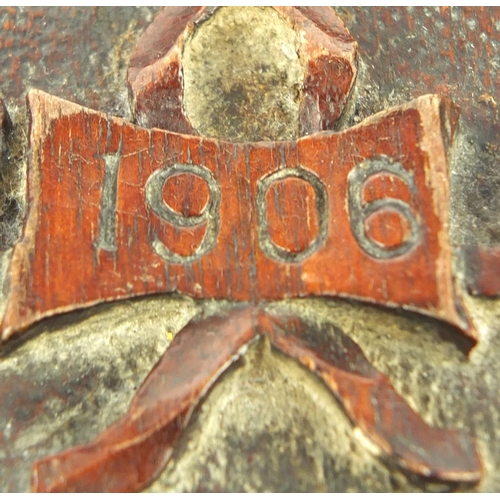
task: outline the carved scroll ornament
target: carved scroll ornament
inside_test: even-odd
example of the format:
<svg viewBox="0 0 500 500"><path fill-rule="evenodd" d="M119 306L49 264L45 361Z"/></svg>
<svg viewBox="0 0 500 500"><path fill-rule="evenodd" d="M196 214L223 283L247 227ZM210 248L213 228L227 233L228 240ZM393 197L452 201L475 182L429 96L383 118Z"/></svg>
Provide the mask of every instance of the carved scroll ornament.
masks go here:
<svg viewBox="0 0 500 500"><path fill-rule="evenodd" d="M147 130L37 91L27 95L31 119L29 174L30 207L22 240L13 251L8 299L1 327L4 340L44 317L105 301L160 292L182 292L196 298L221 298L256 303L284 298L311 296L348 296L393 307L402 307L440 318L475 336L474 329L462 309L452 270L452 253L448 238L448 181L447 146L452 139L459 111L454 105L435 96L424 96L403 106L384 111L343 132L324 132L291 142L233 143L153 129Z"/></svg>

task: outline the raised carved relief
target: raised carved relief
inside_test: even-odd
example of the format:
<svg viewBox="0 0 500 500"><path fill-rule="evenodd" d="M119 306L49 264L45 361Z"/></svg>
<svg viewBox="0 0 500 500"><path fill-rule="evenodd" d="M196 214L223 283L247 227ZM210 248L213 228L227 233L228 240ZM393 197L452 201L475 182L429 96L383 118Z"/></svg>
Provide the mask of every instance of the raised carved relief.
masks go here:
<svg viewBox="0 0 500 500"><path fill-rule="evenodd" d="M447 164L443 120L456 120L456 107L433 96L424 96L405 106L386 111L347 131L316 134L288 143L232 143L156 130L146 130L34 90L28 98L32 118L29 190L33 200L23 239L13 252L9 299L2 325L4 339L44 317L104 301L152 293L177 291L199 297L251 301L272 300L288 297L343 295L419 311L448 321L474 337L474 327L458 307L461 295L454 282L447 233L447 183ZM277 244L269 229L280 217L279 206L292 210L302 203L291 190L292 198L270 202L268 197L279 181L298 179L310 187L310 208L292 214L287 231L299 238L304 228L293 219L316 220L308 244L291 251ZM197 208L194 192L172 191L183 198L187 216L172 208L173 201L164 197L169 181L180 182L181 174L206 183L207 203ZM389 247L376 241L377 218L396 215L396 224L381 224L401 237L389 235ZM397 138L404 128L406 140L402 146ZM60 260L61 252L74 258ZM382 132L388 139L379 142ZM365 198L371 192L374 199Z"/></svg>
<svg viewBox="0 0 500 500"><path fill-rule="evenodd" d="M388 379L371 366L358 347L339 330L332 333L294 316L280 316L267 309L269 301L302 297L344 297L417 312L448 322L470 338L477 338L476 328L469 316L453 271L449 232L448 154L460 111L451 101L431 94L376 114L347 130L332 131L344 112L356 75L357 49L354 41L332 9L279 7L275 12L301 34L300 56L306 68L301 89L299 137L285 141L240 142L230 136L223 140L200 135L183 108L183 50L198 26L217 14L217 9L192 7L163 10L136 47L128 74L138 126L33 89L27 98L30 115L29 206L23 237L14 249L10 267L6 308L0 327L4 341L43 318L103 302L156 293L177 292L196 298L223 299L240 303L224 314L194 319L176 338L134 399L128 413L93 442L34 463L32 488L37 491L132 491L146 486L164 467L193 407L216 379L259 335L267 335L273 345L319 375L342 405L350 419L382 453L393 456L402 467L412 472L445 481L479 481L483 467L472 438L463 432L431 428L397 394Z"/></svg>

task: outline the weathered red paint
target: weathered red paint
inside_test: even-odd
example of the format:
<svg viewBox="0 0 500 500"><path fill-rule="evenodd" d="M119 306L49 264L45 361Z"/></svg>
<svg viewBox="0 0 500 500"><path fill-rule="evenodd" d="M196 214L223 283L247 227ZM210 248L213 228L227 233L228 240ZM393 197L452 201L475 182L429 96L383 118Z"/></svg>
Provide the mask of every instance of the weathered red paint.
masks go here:
<svg viewBox="0 0 500 500"><path fill-rule="evenodd" d="M479 481L482 474L481 462L473 441L469 435L461 431L434 428L426 424L395 391L388 377L377 371L367 360L358 346L338 328L330 326L316 327L295 316L260 313L258 322L260 331L267 333L273 345L319 375L339 400L352 421L376 446L406 469L419 474L441 480L457 481Z"/></svg>
<svg viewBox="0 0 500 500"><path fill-rule="evenodd" d="M294 315L276 315L261 308L241 307L214 317L194 320L179 333L136 395L127 414L104 432L93 442L35 462L32 474L34 492L98 492L136 491L142 489L160 473L169 459L175 442L201 397L248 343L259 335L268 335L273 345L319 375L338 399L353 422L384 454L394 457L400 465L411 471L440 480L479 481L482 473L482 466L473 441L467 434L458 431L432 428L423 421L394 390L388 378L371 366L357 345L338 328L310 325Z"/></svg>
<svg viewBox="0 0 500 500"><path fill-rule="evenodd" d="M269 334L272 344L320 375L342 404L355 425L385 453L396 458L405 469L441 480L478 481L482 468L472 440L462 433L430 428L395 393L389 381L369 364L357 346L338 330L335 336L298 318L267 313L255 303L288 297L340 295L419 311L448 321L474 337L476 332L465 315L452 272L448 232L448 179L447 150L453 138L459 110L449 102L430 95L377 115L344 132L319 134L290 143L235 144L198 137L182 110L182 45L195 26L213 14L213 8L182 7L163 10L146 32L133 55L128 76L136 119L142 125L170 130L146 130L35 91L27 96L32 119L30 135L29 212L22 242L15 249L11 265L8 301L1 328L5 339L43 317L108 300L157 292L179 291L197 298L209 297L231 299L254 304L186 327L178 336L137 395L128 414L102 434L95 442L37 462L33 470L33 488L38 491L129 491L141 489L161 471L195 404L237 353L258 334ZM304 34L301 58L306 70L300 114L301 136L332 128L342 113L356 74L356 44L331 8L277 8L280 14ZM171 209L168 223L158 210L166 202ZM208 234L211 244L200 253ZM158 251L158 241L169 256Z"/></svg>
<svg viewBox="0 0 500 500"><path fill-rule="evenodd" d="M22 240L15 248L11 264L8 300L1 327L4 340L41 318L105 301L160 292L181 292L196 298L219 298L250 302L309 296L348 296L393 307L403 307L446 320L474 338L475 332L462 310L452 271L448 231L448 172L445 130L453 130L457 117L457 108L435 96L426 96L374 116L347 131L316 134L294 142L244 143L237 144L157 130L147 130L33 90L27 97L31 116L29 172L29 211ZM383 236L377 228L377 217L395 217L403 218L400 241L391 233ZM408 223L412 223L414 241L408 241ZM165 195L172 210L164 217ZM276 236L287 222L287 237ZM198 195L190 186L204 186ZM196 184L186 184L187 177L196 178Z"/></svg>
<svg viewBox="0 0 500 500"><path fill-rule="evenodd" d="M156 127L175 132L198 135L183 110L182 57L184 44L194 31L196 25L206 21L218 9L213 7L168 7L160 12L140 39L131 58L128 73L128 80L136 121L144 127ZM299 57L305 69L305 78L303 88L303 97L300 107L300 136L324 130L331 130L343 112L357 73L357 45L334 10L329 7L272 7L300 35Z"/></svg>
<svg viewBox="0 0 500 500"><path fill-rule="evenodd" d="M219 376L233 361L245 346L255 338L253 323L253 311L247 307L241 307L229 313L203 320L194 320L178 334L133 399L128 414L108 428L93 443L68 450L60 454L40 460L33 465L32 490L40 492L118 492L135 491L142 488L161 472L169 459L178 436L190 417L193 408Z"/></svg>

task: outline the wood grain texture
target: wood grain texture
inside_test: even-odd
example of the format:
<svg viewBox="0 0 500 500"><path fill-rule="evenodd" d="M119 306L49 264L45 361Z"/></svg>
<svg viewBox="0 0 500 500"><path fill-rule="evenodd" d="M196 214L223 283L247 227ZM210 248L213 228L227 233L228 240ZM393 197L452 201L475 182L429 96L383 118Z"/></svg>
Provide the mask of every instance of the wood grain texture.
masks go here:
<svg viewBox="0 0 500 500"><path fill-rule="evenodd" d="M146 130L33 90L28 96L31 117L29 183L29 211L22 241L16 246L11 264L10 292L2 326L4 340L41 318L105 301L160 292L181 292L196 298L220 298L250 302L309 296L346 296L394 307L404 307L448 321L473 337L476 331L462 312L453 277L448 232L448 171L446 149L458 115L455 106L434 96L425 96L408 104L383 112L344 132L316 134L294 142L246 143L236 144L156 130ZM409 222L412 234L395 247L394 237L379 242L364 233L365 218L395 213ZM188 213L202 212L190 218L168 207L179 202L164 199L163 188L169 178L180 190L186 173L207 184L210 199L202 208L196 192L179 194ZM273 240L273 223L288 219L289 233L302 251ZM282 193L292 198L269 203L268 190L278 188L285 179L289 187ZM304 238L304 223L316 234Z"/></svg>
<svg viewBox="0 0 500 500"><path fill-rule="evenodd" d="M155 130L145 130L33 90L27 97L32 118L29 184L29 212L22 241L16 246L11 264L10 294L2 325L3 339L44 317L109 300L160 292L178 291L196 298L220 298L252 302L290 297L341 295L419 311L448 321L473 336L475 330L459 312L459 299L455 291L447 233L448 201L447 166L443 119L454 124L456 108L432 95L375 116L348 131L307 137L296 142L235 144ZM267 190L277 181L288 178L300 180L314 189L314 201L303 201L303 190L286 191L288 209L299 222L315 209L317 220L314 239L304 252L295 253L273 242L267 223L282 218L278 205L266 203ZM170 209L161 194L166 177L188 172L208 183L211 199L200 216L188 218ZM379 242L374 245L359 228L368 214L388 211L402 214L413 223L413 239L400 246L401 254ZM392 181L388 192L370 183L372 212L364 191L367 178L382 176L402 180L406 187ZM302 233L303 221L289 226L289 233ZM198 196L194 191L184 199L188 206ZM404 199L396 202L392 192Z"/></svg>
<svg viewBox="0 0 500 500"><path fill-rule="evenodd" d="M498 110L488 96L497 98L500 81L497 73L499 33L497 26L499 15L498 8L380 8L349 8L341 10L342 17L359 42L368 73L365 82L369 88L361 87L364 95L358 106L359 116L366 117L392 103L401 102L432 91L449 97L461 104L462 114L472 131L480 151L498 143L499 124L494 122ZM121 47L120 33L125 31L129 23L150 21L141 10L125 15L116 8L107 16L103 10L66 9L62 17L60 9L24 9L2 8L4 36L0 42L3 50L2 83L5 97L20 104L27 88L41 88L55 94L113 114L120 91L109 82L122 79L109 69L107 55L115 45ZM496 484L498 454L495 445L495 430L496 414L492 404L498 394L494 374L498 372L492 345L490 357L476 366L477 370L469 374L470 362L456 370L449 366L444 371L449 377L443 376L436 365L430 375L435 383L429 394L446 392L450 398L443 401L438 413L418 403L419 394L412 395L420 409L436 421L443 421L442 414L458 415L456 426L466 426L489 443L487 455L492 461L487 480L481 487L487 489ZM470 163L465 161L459 165L459 173L468 173L458 181L463 189L456 198L467 203L457 223L471 241L478 239L484 244L498 244L498 209L496 156L490 154ZM394 379L420 380L424 392L427 388L427 380L423 380L420 366L410 356L401 361L402 370ZM287 469L288 477L294 478L293 487L299 487L298 475ZM40 387L33 386L29 391L34 396L39 395ZM264 457L267 449L257 446L257 453ZM27 462L20 454L17 458L20 467ZM491 167L490 171L479 168L483 162ZM330 489L339 485L330 478ZM99 19L105 18L108 24L101 22L99 31ZM7 470L6 477L16 476ZM462 389L457 391L455 380ZM205 477L205 485L211 482ZM355 485L362 489L365 484Z"/></svg>
<svg viewBox="0 0 500 500"><path fill-rule="evenodd" d="M447 481L478 481L482 474L482 466L473 441L467 434L455 430L437 429L428 426L404 401L394 390L388 378L377 371L367 360L357 345L337 327L333 332L307 324L296 316L275 316L260 307L240 307L207 319L195 319L179 333L134 398L127 414L101 434L95 441L37 461L33 466L32 489L38 492L117 492L138 491L151 482L165 466L171 455L173 446L199 400L218 377L242 353L242 348L259 335L268 335L273 345L319 375L340 402L355 426L387 456L394 458L403 468L430 478Z"/></svg>
<svg viewBox="0 0 500 500"><path fill-rule="evenodd" d="M131 58L128 74L128 82L133 103L134 115L140 125L148 128L155 127L175 132L199 135L186 115L183 105L182 57L184 45L197 26L208 20L218 8L212 7L167 7L161 11L140 39ZM300 42L298 54L305 71L300 110L300 124L299 137L324 130L331 130L342 114L357 73L357 45L334 10L329 7L273 7L284 20L297 32Z"/></svg>

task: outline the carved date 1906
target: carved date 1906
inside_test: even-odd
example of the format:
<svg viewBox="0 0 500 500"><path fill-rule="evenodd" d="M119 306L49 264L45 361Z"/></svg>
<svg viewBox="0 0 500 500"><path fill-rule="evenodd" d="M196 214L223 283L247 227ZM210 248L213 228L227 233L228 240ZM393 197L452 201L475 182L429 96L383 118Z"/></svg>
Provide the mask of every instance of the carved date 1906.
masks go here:
<svg viewBox="0 0 500 500"><path fill-rule="evenodd" d="M0 326L3 341L45 317L105 301L160 292L181 292L196 298L217 298L240 302L227 312L207 318L196 318L177 335L132 402L129 412L91 443L37 461L31 470L34 491L128 491L141 489L159 473L169 459L176 440L204 392L255 337L266 334L273 345L320 376L357 427L385 454L394 456L400 465L414 472L444 480L478 481L482 473L481 462L472 438L461 431L431 428L397 394L387 378L372 367L352 340L339 331L307 323L292 314L275 314L267 301L306 296L343 296L413 310L447 321L475 339L477 331L466 313L453 273L448 230L448 152L458 119L458 107L432 94L378 114L343 132L324 132L340 117L356 75L357 47L332 9L278 7L279 15L303 34L300 51L306 70L301 108L301 133L312 134L295 141L236 143L197 136L182 109L181 47L197 21L210 18L215 9L187 7L162 10L136 50L128 72L137 123L176 131L142 128L34 90L27 97L30 114L29 209L22 239L13 250Z"/></svg>
<svg viewBox="0 0 500 500"><path fill-rule="evenodd" d="M433 431L397 397L389 382L375 370L344 362L342 356L329 359L309 344L308 329L317 337L322 333L292 317L285 324L265 311L265 301L293 297L342 295L415 310L446 320L473 337L476 332L463 311L453 277L447 227L447 168L446 147L457 119L457 108L435 96L424 96L404 106L381 113L344 132L311 135L294 142L231 143L163 131L143 129L33 90L27 97L32 119L29 182L30 207L23 238L12 255L8 299L1 327L4 339L46 316L108 300L160 292L178 291L196 298L223 298L247 303L244 313L235 310L216 322L219 336L206 339L203 333L212 322L193 323L179 338L196 334L196 350L211 362L206 366L190 357L194 344L181 343L169 349L140 392L127 415L91 444L34 463L33 488L40 491L134 490L145 486L161 469L190 413L189 409L234 356L257 335L267 334L275 346L319 373L364 433L388 454L394 453L409 470L446 479L476 480L482 474L479 459L469 436L452 431ZM168 387L163 384L165 370L182 382L183 400L170 401ZM390 425L375 426L372 421L390 422L395 411L413 423L408 430ZM435 432L450 444L446 449L425 438ZM389 392L397 406L384 406ZM130 470L129 481L119 471ZM405 141L396 140L404 128ZM187 356L185 364L172 361Z"/></svg>
<svg viewBox="0 0 500 500"><path fill-rule="evenodd" d="M439 181L447 172L446 143L442 130L454 130L458 110L450 103L428 95L409 104L375 116L356 127L340 133L322 133L286 143L231 143L140 128L35 91L27 96L32 117L30 195L33 201L22 242L14 250L9 298L2 323L3 338L48 315L108 300L152 293L178 291L198 298L209 297L252 302L315 295L346 295L391 306L402 306L444 319L474 337L474 329L461 309L452 274L447 225L447 184ZM396 141L400 129L405 129L405 142Z"/></svg>

